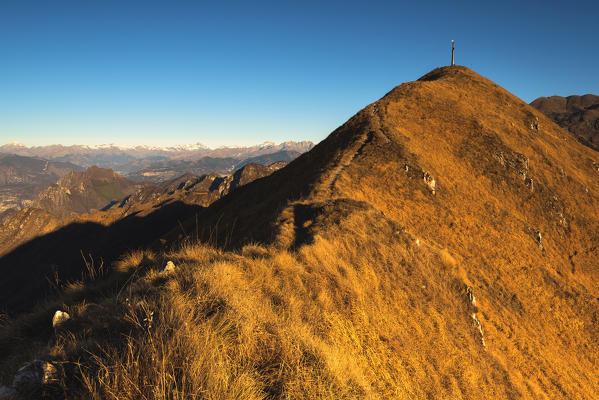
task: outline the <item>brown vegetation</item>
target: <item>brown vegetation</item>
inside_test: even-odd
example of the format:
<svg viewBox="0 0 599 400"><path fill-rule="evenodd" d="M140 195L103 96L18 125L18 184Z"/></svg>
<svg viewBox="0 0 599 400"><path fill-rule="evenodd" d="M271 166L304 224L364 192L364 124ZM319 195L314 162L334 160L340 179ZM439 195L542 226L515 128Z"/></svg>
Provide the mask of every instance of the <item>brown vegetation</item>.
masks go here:
<svg viewBox="0 0 599 400"><path fill-rule="evenodd" d="M589 94L581 96L576 95L565 97L557 96L541 97L533 101L531 105L548 116L558 124L570 132L582 143L594 149L599 151L599 96Z"/></svg>

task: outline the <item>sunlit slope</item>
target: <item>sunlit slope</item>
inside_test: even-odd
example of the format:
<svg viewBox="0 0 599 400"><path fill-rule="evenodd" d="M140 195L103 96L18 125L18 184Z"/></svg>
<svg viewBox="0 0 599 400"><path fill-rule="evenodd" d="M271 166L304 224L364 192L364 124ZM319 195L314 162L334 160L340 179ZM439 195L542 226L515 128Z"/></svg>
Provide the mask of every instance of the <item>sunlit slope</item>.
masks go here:
<svg viewBox="0 0 599 400"><path fill-rule="evenodd" d="M380 100L366 107L312 150L273 175L249 185L206 210L204 220L213 220L211 235L219 237L220 244L236 246L251 239L291 248L310 242L305 233L311 223L310 204L342 198L363 201L403 228L421 242L448 251L457 259L456 276L473 290L480 311L477 316L485 333L487 357L506 370L506 379L515 382L521 392L580 393L580 387L598 381L596 373L599 293L599 159L596 153L580 144L541 113L487 79L462 66L434 70L417 81L399 85Z"/></svg>

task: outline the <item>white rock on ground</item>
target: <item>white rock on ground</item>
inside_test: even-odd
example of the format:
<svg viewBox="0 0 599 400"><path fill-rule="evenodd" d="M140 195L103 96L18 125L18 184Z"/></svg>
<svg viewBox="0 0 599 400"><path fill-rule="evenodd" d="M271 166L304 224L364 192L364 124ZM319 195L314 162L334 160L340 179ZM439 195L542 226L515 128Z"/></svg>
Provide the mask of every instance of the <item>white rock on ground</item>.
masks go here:
<svg viewBox="0 0 599 400"><path fill-rule="evenodd" d="M67 313L60 310L57 310L54 315L52 320L52 324L53 328L57 328L61 326L65 322L70 319L70 315Z"/></svg>
<svg viewBox="0 0 599 400"><path fill-rule="evenodd" d="M175 266L173 262L172 261L168 261L165 267L162 269L161 274L166 274L174 271L175 270Z"/></svg>

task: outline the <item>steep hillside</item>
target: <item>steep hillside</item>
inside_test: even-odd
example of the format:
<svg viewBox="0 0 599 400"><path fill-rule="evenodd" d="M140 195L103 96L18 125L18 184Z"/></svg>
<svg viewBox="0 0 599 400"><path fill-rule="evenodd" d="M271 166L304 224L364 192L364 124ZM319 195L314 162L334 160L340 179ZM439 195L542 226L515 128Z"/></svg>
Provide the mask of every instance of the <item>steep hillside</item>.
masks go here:
<svg viewBox="0 0 599 400"><path fill-rule="evenodd" d="M42 209L56 216L63 218L83 213L101 209L135 191L139 187L135 183L110 170L96 167L90 167L83 172L76 172L70 173L62 178L55 184L42 191L32 203L32 207Z"/></svg>
<svg viewBox="0 0 599 400"><path fill-rule="evenodd" d="M558 124L569 131L584 144L594 149L599 151L599 96L587 94L583 96L573 96L563 97L559 96L543 97L534 100L531 105L541 111Z"/></svg>
<svg viewBox="0 0 599 400"><path fill-rule="evenodd" d="M43 210L35 208L25 208L25 209L12 213L0 219L0 244L0 254L2 254L8 249L12 248L14 243L23 243L35 237L44 235L56 229L60 224L59 218Z"/></svg>
<svg viewBox="0 0 599 400"><path fill-rule="evenodd" d="M113 275L87 284L72 284L62 296L31 314L7 324L0 334L0 349L9 354L0 366L3 382L9 383L19 364L34 357L55 362L60 378L40 388L65 396L130 399L139 398L349 399L430 398L599 398L599 270L599 156L538 111L494 83L462 66L438 68L414 82L406 82L362 110L310 151L276 172L240 187L206 208L176 210L157 225L149 221L137 246L148 247L151 239L162 244L149 250L131 250L116 261ZM69 312L73 321L54 334L47 322L58 307ZM170 259L176 266L174 272L158 272Z"/></svg>
<svg viewBox="0 0 599 400"><path fill-rule="evenodd" d="M365 202L405 229L419 243L448 251L457 260L451 274L463 288L434 295L431 303L413 299L406 312L421 321L433 319L429 306L435 308L443 324L456 311L439 305L440 299L464 298L467 286L477 299L477 318L485 335L487 365L473 374L470 384L458 377L458 385L505 394L509 383L516 394L576 397L597 396L597 375L590 373L597 361L597 329L599 284L596 260L599 255L599 158L595 152L581 145L541 113L492 82L463 67L437 69L417 80L397 87L380 100L366 107L312 150L271 176L248 185L211 206L199 217L223 233L218 242L236 245L257 241L293 249L323 234L313 224L323 202L345 198ZM434 365L461 354L466 358L476 350L435 349L425 346L418 353ZM416 334L424 343L431 331L438 340L470 336L476 344L476 334L438 327ZM442 267L419 264L408 266L413 272ZM411 342L398 324L395 333L401 342ZM441 282L426 281L424 288L435 287ZM409 386L418 387L423 382L414 377ZM388 268L403 268L398 260Z"/></svg>
<svg viewBox="0 0 599 400"><path fill-rule="evenodd" d="M64 162L49 161L43 159L21 156L10 154L0 154L0 212L12 208L20 209L26 207L37 195L41 191L49 186L68 173L74 171L80 171L84 169L76 165Z"/></svg>

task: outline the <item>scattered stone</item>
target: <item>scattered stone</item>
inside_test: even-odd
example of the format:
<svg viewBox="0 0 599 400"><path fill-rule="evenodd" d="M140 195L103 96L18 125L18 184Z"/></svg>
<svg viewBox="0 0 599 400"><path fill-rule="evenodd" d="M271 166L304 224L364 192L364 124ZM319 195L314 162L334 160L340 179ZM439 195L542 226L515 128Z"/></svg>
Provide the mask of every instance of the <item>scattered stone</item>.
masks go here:
<svg viewBox="0 0 599 400"><path fill-rule="evenodd" d="M532 119L529 124L529 128L532 130L538 131L539 129L539 121L538 117L535 117L533 121Z"/></svg>
<svg viewBox="0 0 599 400"><path fill-rule="evenodd" d="M54 329L56 329L63 325L64 323L70 319L70 315L67 313L60 310L57 310L54 315L52 321L52 325Z"/></svg>
<svg viewBox="0 0 599 400"><path fill-rule="evenodd" d="M529 159L522 154L516 152L509 154L504 154L504 152L498 150L493 153L493 157L498 163L507 168L515 172L518 176L531 191L534 191L534 185L533 178L531 178L529 174L530 170L529 163Z"/></svg>
<svg viewBox="0 0 599 400"><path fill-rule="evenodd" d="M529 188L531 192L534 191L534 182L532 178L528 177L526 177L525 180L525 185Z"/></svg>
<svg viewBox="0 0 599 400"><path fill-rule="evenodd" d="M476 301L475 297L473 293L473 289L469 286L467 286L466 289L467 298L472 305L476 306Z"/></svg>
<svg viewBox="0 0 599 400"><path fill-rule="evenodd" d="M166 265L161 271L160 273L163 274L167 274L172 272L175 270L175 266L173 262L172 261L168 261Z"/></svg>
<svg viewBox="0 0 599 400"><path fill-rule="evenodd" d="M513 161L510 166L511 166L515 169L522 180L525 181L527 177L529 170L529 161L527 157L521 154L517 153L516 154L515 158Z"/></svg>
<svg viewBox="0 0 599 400"><path fill-rule="evenodd" d="M428 172L424 172L423 174L423 178L425 183L429 188L430 189L432 194L434 195L435 194L436 182L434 178Z"/></svg>
<svg viewBox="0 0 599 400"><path fill-rule="evenodd" d="M542 242L542 235L540 231L536 230L533 233L534 238L537 243L537 244L542 251L544 248Z"/></svg>
<svg viewBox="0 0 599 400"><path fill-rule="evenodd" d="M59 382L59 373L58 369L53 363L40 360L35 360L26 364L18 370L13 380L12 389L21 396L26 395L32 395L39 392L45 386L55 384Z"/></svg>

